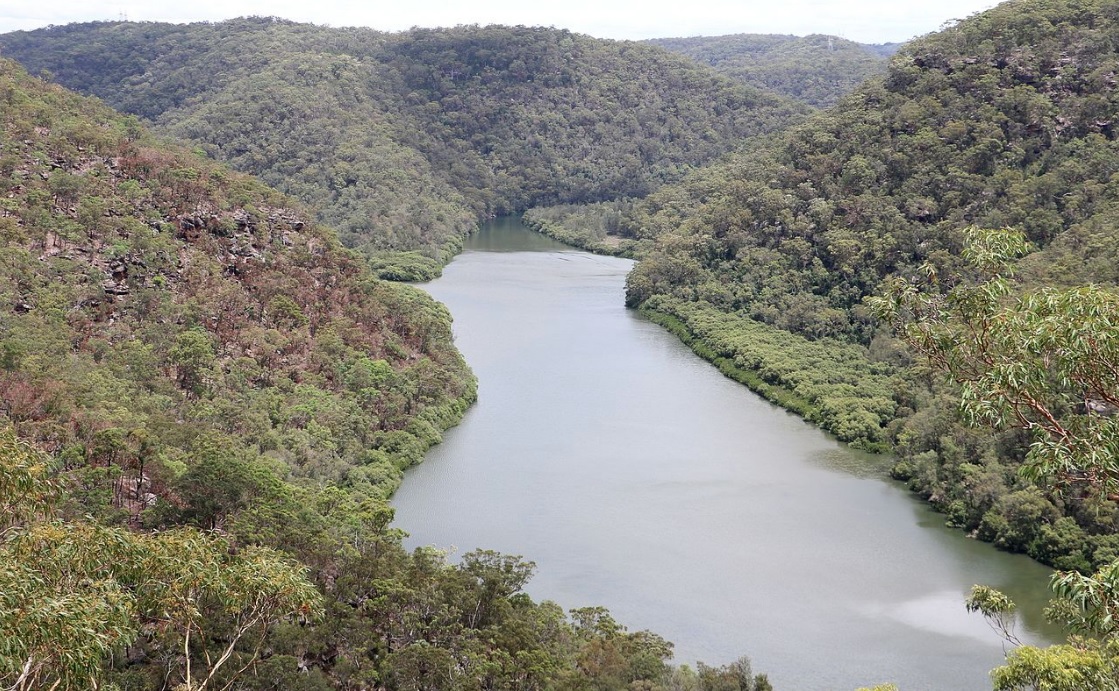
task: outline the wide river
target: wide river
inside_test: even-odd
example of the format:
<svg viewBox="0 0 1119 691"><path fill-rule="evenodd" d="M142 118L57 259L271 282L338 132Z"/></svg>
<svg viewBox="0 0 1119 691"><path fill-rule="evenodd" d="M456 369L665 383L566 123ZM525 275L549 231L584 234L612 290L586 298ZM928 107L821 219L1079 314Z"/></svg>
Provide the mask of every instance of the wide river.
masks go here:
<svg viewBox="0 0 1119 691"><path fill-rule="evenodd" d="M570 608L601 604L631 630L648 628L675 642L676 662L724 664L744 655L780 689L850 689L889 681L907 689L990 689L988 672L1004 658L1003 643L980 616L966 613L963 602L973 583L988 584L1012 595L1024 613L1018 632L1034 643L1054 640L1040 619L1049 571L1024 557L1005 554L943 526L944 520L884 475L888 460L855 452L719 374L668 333L623 307L624 279L633 262L570 250L505 219L485 226L437 280L423 287L451 309L457 343L480 380L479 402L408 477L394 499L398 524L411 533L409 545L432 545L459 552L479 547L520 555L539 566L527 592Z"/></svg>

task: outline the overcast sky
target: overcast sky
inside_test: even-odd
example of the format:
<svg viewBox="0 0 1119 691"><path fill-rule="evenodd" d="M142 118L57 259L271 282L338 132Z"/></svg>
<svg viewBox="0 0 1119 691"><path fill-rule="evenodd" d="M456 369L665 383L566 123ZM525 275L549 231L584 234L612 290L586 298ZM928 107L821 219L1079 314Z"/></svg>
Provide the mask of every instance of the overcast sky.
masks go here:
<svg viewBox="0 0 1119 691"><path fill-rule="evenodd" d="M555 26L603 38L628 39L742 33L831 34L866 43L898 42L939 29L944 23L965 17L998 4L988 0L946 0L912 3L905 0L690 0L667 2L652 0L372 0L364 2L339 0L0 0L0 32L93 20L173 21L215 21L249 15L273 16L334 26L364 26L395 32L415 26L427 27L493 23Z"/></svg>

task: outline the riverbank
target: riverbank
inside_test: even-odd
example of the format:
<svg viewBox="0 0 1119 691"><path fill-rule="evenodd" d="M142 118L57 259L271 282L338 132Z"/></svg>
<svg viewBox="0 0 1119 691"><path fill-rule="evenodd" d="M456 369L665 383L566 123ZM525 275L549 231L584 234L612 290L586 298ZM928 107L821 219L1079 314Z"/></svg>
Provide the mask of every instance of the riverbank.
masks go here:
<svg viewBox="0 0 1119 691"><path fill-rule="evenodd" d="M894 416L896 405L892 397L894 385L892 368L884 364L871 362L861 347L832 341L812 341L747 318L723 312L699 302L686 302L666 296L654 296L639 309L679 338L701 357L715 364L723 374L747 386L766 399L795 413L857 449L875 452L889 451L885 436L885 426Z"/></svg>
<svg viewBox="0 0 1119 691"><path fill-rule="evenodd" d="M528 228L565 244L597 254L636 259L639 253L639 243L632 239L622 238L610 232L611 225L616 224L622 213L618 207L626 202L602 202L597 204L581 205L568 205L530 209L523 214L520 221Z"/></svg>
<svg viewBox="0 0 1119 691"><path fill-rule="evenodd" d="M1111 559L1119 539L1105 531L1085 529L1034 490L1013 485L1000 464L986 467L996 444L1009 449L1014 439L997 439L986 431L966 428L956 415L957 398L946 388L914 376L898 364L906 359L898 345L880 344L873 355L868 348L832 339L811 340L735 313L724 311L702 300L653 295L637 305L638 311L670 332L726 376L861 450L894 454L893 477L941 514L946 525L1008 551L1024 553L1050 567L1088 572ZM978 483L990 489L980 493L969 490Z"/></svg>
<svg viewBox="0 0 1119 691"><path fill-rule="evenodd" d="M890 451L884 427L895 417L896 405L893 400L895 369L886 364L873 362L863 347L830 339L812 341L752 319L722 312L700 301L685 301L659 294L639 305L639 312L677 337L698 355L716 366L721 373L767 399L815 424L855 448L880 453ZM634 258L640 254L639 242L610 235L611 219L622 214L618 201L582 207L563 206L529 210L522 220L525 226L546 236L596 254Z"/></svg>

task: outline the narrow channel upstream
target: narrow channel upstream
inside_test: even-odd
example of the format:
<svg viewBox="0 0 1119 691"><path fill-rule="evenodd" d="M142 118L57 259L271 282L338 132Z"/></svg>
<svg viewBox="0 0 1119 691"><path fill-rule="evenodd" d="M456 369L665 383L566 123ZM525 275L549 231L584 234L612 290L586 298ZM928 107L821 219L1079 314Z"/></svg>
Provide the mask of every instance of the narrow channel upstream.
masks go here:
<svg viewBox="0 0 1119 691"><path fill-rule="evenodd" d="M408 545L433 545L460 553L478 547L521 555L539 566L528 593L570 608L601 604L630 629L650 628L676 644L676 663L725 664L744 654L781 690L846 689L893 681L903 689L990 689L988 671L1003 659L1004 645L979 616L966 613L962 600L975 582L991 585L1013 596L1025 614L1018 630L1028 642L1053 641L1041 620L1049 571L1025 557L1009 555L943 527L944 520L884 475L887 460L853 451L724 377L662 329L623 307L624 277L633 263L572 250L526 230L516 220L502 219L486 227L426 290L451 309L457 343L480 380L479 402L407 478L396 496L397 523L411 534Z"/></svg>

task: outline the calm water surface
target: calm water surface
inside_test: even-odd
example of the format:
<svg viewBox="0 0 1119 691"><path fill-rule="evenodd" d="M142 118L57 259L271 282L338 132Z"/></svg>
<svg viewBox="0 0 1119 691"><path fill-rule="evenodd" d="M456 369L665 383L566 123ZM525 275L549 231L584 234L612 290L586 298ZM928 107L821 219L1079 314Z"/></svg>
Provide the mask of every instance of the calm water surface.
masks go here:
<svg viewBox="0 0 1119 691"><path fill-rule="evenodd" d="M1001 640L961 603L973 584L985 583L1011 593L1025 613L1018 630L1034 643L1054 640L1040 627L1048 570L1023 557L1007 555L943 527L943 520L884 476L885 460L852 451L724 377L666 332L623 307L624 277L633 263L570 250L507 220L489 224L426 290L451 308L457 343L480 380L479 402L407 478L394 500L398 524L411 533L409 543L462 551L480 547L521 555L539 565L529 594L573 607L602 604L631 629L651 628L676 644L676 662L724 664L744 654L781 689L848 689L890 681L906 689L989 689L988 671L1004 658Z"/></svg>

